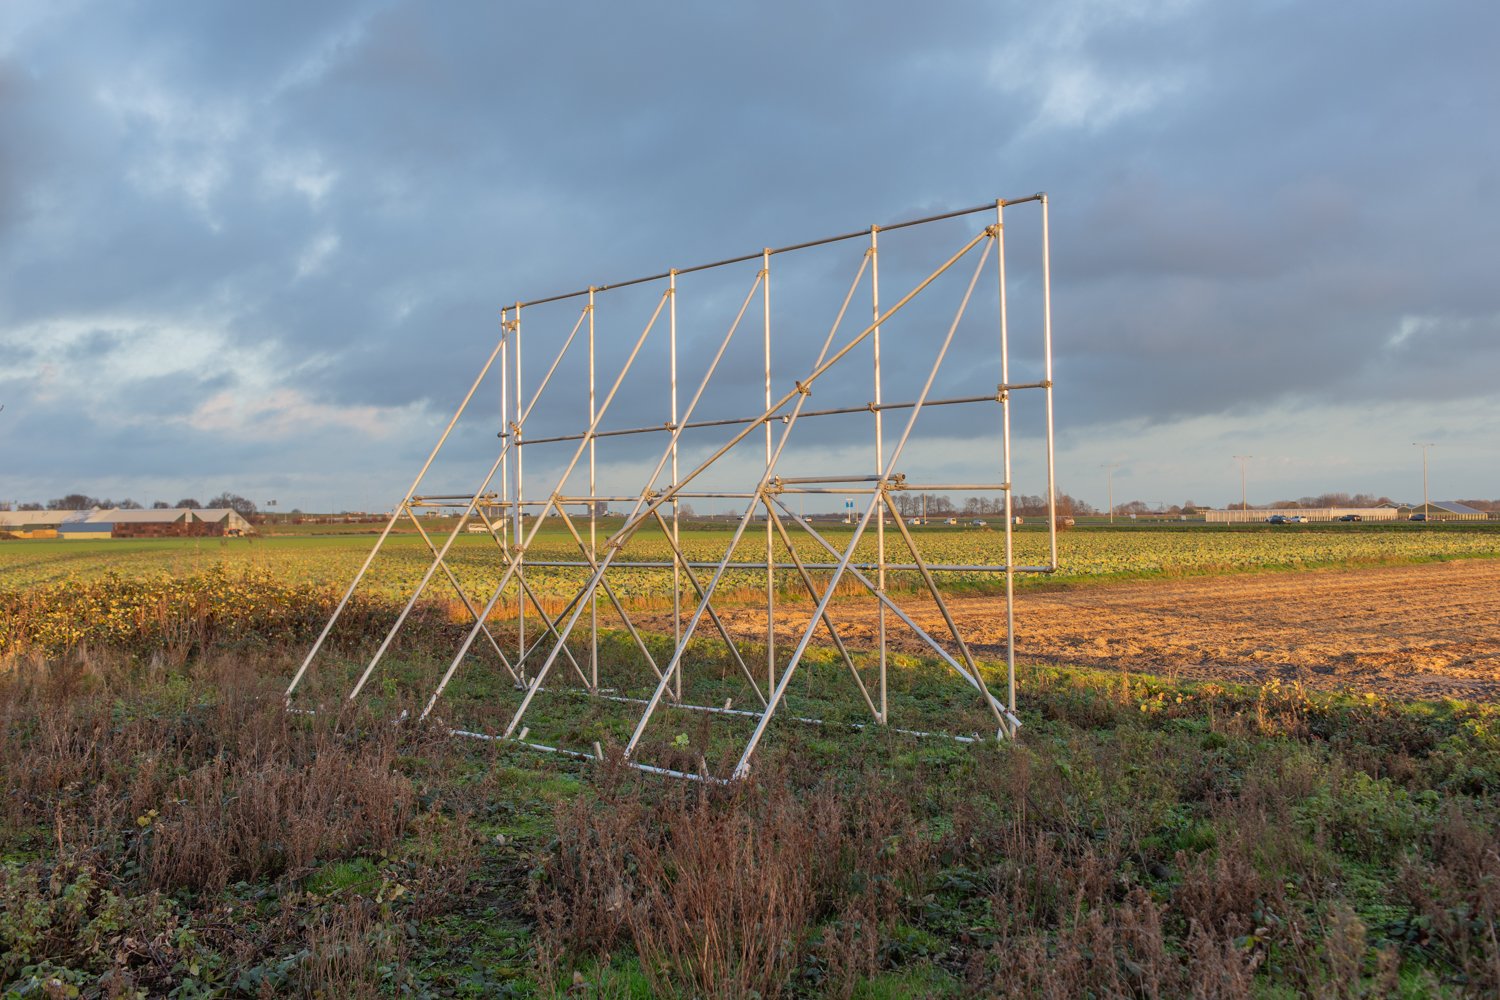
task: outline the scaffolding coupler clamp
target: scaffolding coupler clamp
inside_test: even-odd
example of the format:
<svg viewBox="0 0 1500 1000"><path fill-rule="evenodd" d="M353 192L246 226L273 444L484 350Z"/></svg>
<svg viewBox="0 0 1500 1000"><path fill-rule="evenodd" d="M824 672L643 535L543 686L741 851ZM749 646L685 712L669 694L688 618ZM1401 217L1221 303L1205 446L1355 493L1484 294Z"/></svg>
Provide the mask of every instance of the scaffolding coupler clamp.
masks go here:
<svg viewBox="0 0 1500 1000"><path fill-rule="evenodd" d="M794 383L797 392L804 396L811 396L811 389L799 380L795 380Z"/></svg>

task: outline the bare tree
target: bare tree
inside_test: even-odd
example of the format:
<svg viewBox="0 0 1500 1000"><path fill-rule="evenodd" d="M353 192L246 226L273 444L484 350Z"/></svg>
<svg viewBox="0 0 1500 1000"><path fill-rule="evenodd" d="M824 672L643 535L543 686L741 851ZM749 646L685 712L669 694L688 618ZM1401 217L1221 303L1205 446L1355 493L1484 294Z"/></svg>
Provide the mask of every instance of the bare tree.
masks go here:
<svg viewBox="0 0 1500 1000"><path fill-rule="evenodd" d="M243 497L226 491L208 502L208 507L215 509L231 508L242 517L249 518L256 514L257 508L254 502Z"/></svg>
<svg viewBox="0 0 1500 1000"><path fill-rule="evenodd" d="M86 510L97 506L101 506L101 502L95 498L83 494L73 493L60 498L50 500L45 507L49 510Z"/></svg>

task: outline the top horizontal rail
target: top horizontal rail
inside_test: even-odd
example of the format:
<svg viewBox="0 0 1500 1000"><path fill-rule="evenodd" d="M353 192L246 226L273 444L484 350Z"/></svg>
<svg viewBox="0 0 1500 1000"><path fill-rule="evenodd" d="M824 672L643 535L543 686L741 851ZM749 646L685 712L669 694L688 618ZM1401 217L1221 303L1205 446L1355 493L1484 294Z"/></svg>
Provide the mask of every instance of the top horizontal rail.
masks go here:
<svg viewBox="0 0 1500 1000"><path fill-rule="evenodd" d="M719 267L761 259L767 255L776 255L866 236L873 232L886 232L987 211L1002 207L1044 200L1045 192L1038 193L1014 199L1000 199L980 205L882 226L875 225L859 230L838 235L760 251L753 253L623 281L602 285L514 304L505 309L524 308L586 296L590 294L618 289Z"/></svg>

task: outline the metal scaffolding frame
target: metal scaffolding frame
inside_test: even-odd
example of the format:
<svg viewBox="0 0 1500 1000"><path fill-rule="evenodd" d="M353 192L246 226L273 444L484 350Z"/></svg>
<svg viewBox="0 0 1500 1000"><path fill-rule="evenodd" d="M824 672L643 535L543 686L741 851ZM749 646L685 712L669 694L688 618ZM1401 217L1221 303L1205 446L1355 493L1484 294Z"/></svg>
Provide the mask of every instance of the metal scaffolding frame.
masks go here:
<svg viewBox="0 0 1500 1000"><path fill-rule="evenodd" d="M640 710L623 755L631 766L657 773L719 781L725 778L655 767L635 759L648 725L662 705L756 720L729 779L742 778L773 717L821 725L823 720L792 715L783 708L789 685L820 627L826 631L874 725L919 736L944 735L893 726L888 701L888 618L895 617L976 693L994 721L997 740L1016 735L1015 574L1057 570L1048 198L1039 193L582 290L515 304L502 310L500 338L285 691L291 699L398 522L411 521L431 558L426 570L348 694L357 699L436 576L444 577L473 623L427 699L420 718L431 716L448 685L481 638L521 694L520 703L498 735L453 728L454 735L501 740L590 760L602 754L529 742L525 717L536 696L567 680L594 697ZM860 263L814 364L779 397L772 390L771 257L860 238L866 242ZM1004 563L937 564L926 561L894 497L907 491L999 491L1004 501ZM998 406L999 482L913 483L896 470L924 408ZM685 407L679 405L677 296L679 276L759 259L761 266ZM915 399L888 402L882 394L881 331L936 281L965 262L973 268ZM1040 208L1041 379L1012 383L1006 276L1005 210L1030 203ZM1012 489L1012 393L1031 389L1043 395L1049 559L1041 565L1015 564ZM499 451L475 490L464 494L421 494L421 484L498 361L502 423ZM944 598L940 577L947 572L991 572L1004 576L1006 688L1001 697L992 692ZM800 421L867 413L874 452L873 473L783 477L777 467ZM980 215L978 231L882 312L878 252L881 233ZM999 384L986 395L938 396L956 333L978 287L988 273L997 296ZM764 406L760 413L725 419L692 419L758 298ZM654 310L601 399L597 393L596 305L608 291L651 284L662 286ZM664 317L667 337L667 420L655 426L600 430L622 384ZM693 705L682 701L689 646L705 617L719 636L758 707ZM576 433L526 439L526 422L581 334L587 351L587 427ZM610 580L633 571L671 569L674 650L660 663ZM715 609L715 593L728 571L763 571L766 624L763 664L744 648ZM600 494L596 447L602 439L668 434L666 444L637 494ZM627 697L601 685L599 649L601 595L656 680L649 698ZM522 380L522 311L572 298L584 305L545 373L532 387ZM746 502L720 559L691 560L680 544L680 503L691 499ZM834 596L841 581L852 581L877 604L876 676L867 684L839 631ZM447 559L472 520L494 541L499 582L482 602L466 591ZM861 497L863 505L850 538L832 541L785 502L791 495ZM864 406L808 408L814 387L834 366L850 367L857 355L869 359L873 389ZM760 428L763 441L751 488L733 492L689 489ZM778 663L775 622L778 582L798 584L815 605L793 650ZM545 496L527 498L522 460L527 446L573 444L565 470ZM944 639L927 632L887 591L888 572L914 572L942 618ZM586 579L559 613L551 614L527 579L527 568L570 568ZM686 475L678 468L683 431L715 428L733 433ZM559 523L579 550L577 559L533 559L526 553L548 522ZM664 559L628 559L623 555L642 528L659 530L671 555ZM837 338L858 290L867 282L871 320L853 337ZM459 512L458 520L440 543L427 533L419 514L432 507ZM598 507L608 501L631 504L621 528L600 540ZM756 518L764 518L764 558L733 558ZM516 643L509 653L489 626L503 600L516 628ZM827 555L815 563L800 556L789 523L804 542ZM586 462L587 494L570 493L565 487ZM866 532L874 536L875 561L854 559ZM886 413L905 417L888 452ZM887 521L904 556L889 559ZM587 525L567 511L586 505ZM588 639L568 643L582 624ZM948 734L966 743L979 736Z"/></svg>

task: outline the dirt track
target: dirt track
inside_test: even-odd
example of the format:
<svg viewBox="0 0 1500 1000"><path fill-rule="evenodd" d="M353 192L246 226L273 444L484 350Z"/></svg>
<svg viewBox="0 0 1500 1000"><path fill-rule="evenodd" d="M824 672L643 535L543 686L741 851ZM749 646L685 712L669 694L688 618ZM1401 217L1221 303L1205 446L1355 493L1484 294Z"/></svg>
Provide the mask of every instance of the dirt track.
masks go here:
<svg viewBox="0 0 1500 1000"><path fill-rule="evenodd" d="M1083 587L1070 590L1022 593L1017 599L1018 657L1023 661L1060 663L1195 678L1261 682L1272 677L1299 680L1314 688L1380 692L1395 697L1431 699L1445 696L1490 701L1500 698L1500 561L1473 559L1414 566L1263 574ZM1002 598L958 598L950 604L963 634L978 658L1004 656L1004 619ZM867 647L874 638L875 610L868 602L835 604L834 614L841 634L852 647ZM725 624L746 637L764 634L764 613L724 608ZM948 635L933 604L908 598L900 603L923 627L939 638ZM891 636L897 648L920 654L921 641L891 618ZM778 625L778 642L796 642L794 631L808 613L792 611Z"/></svg>

